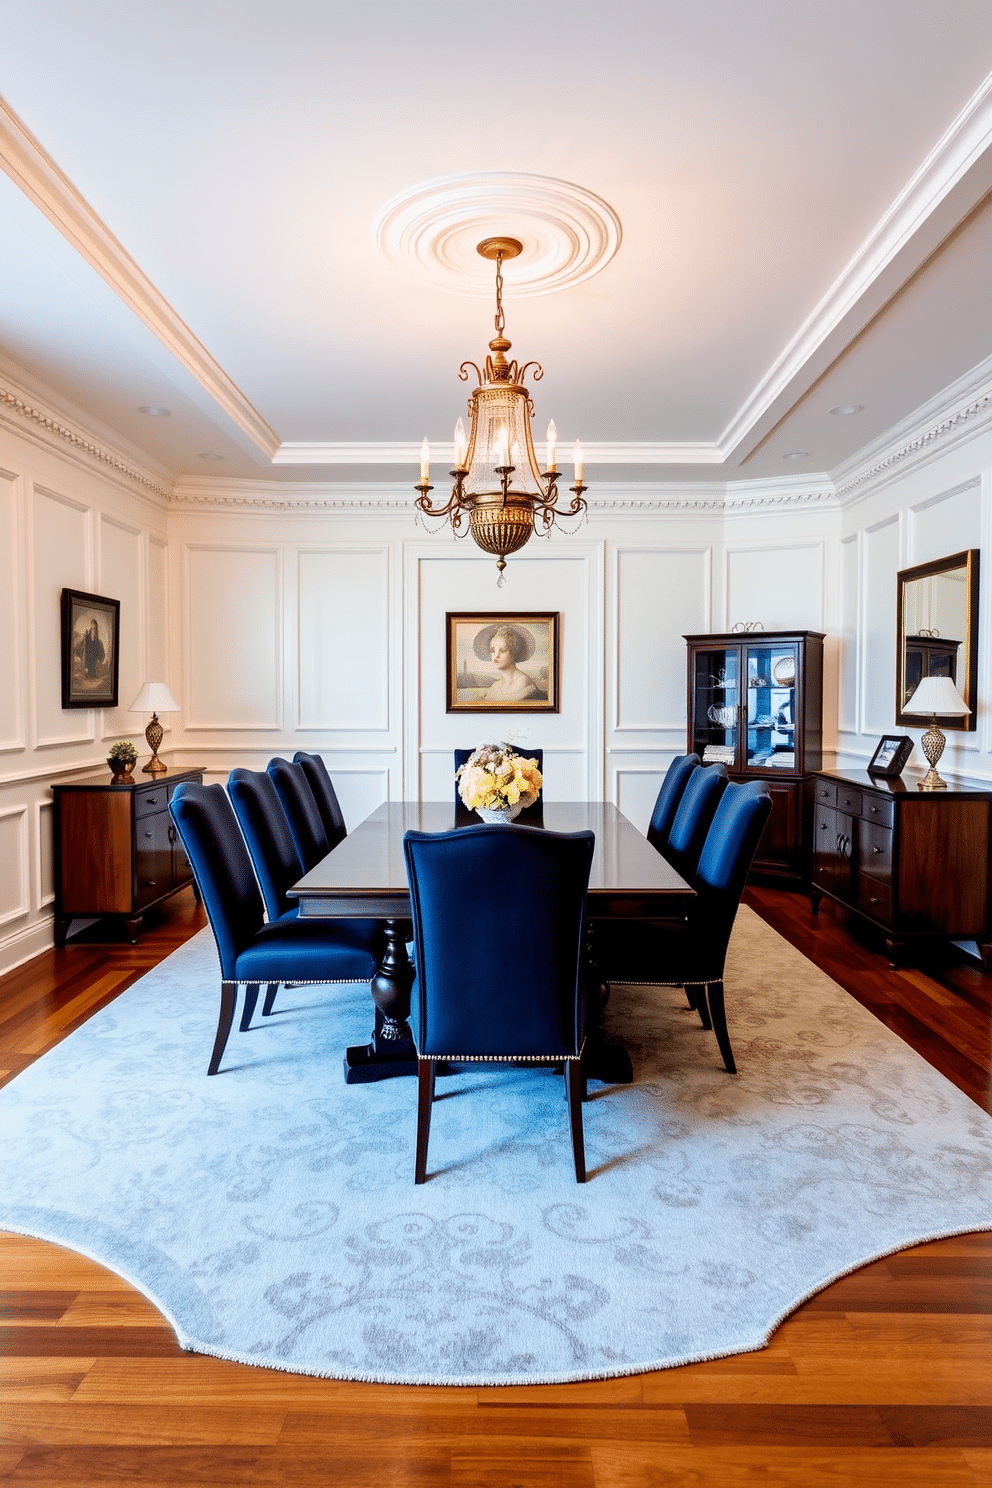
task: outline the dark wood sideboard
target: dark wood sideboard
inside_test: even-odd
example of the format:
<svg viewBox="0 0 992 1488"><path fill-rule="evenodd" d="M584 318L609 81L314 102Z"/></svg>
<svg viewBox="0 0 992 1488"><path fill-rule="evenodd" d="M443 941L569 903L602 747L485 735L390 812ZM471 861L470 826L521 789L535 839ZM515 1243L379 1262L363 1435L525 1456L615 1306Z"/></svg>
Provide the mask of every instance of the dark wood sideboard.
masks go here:
<svg viewBox="0 0 992 1488"><path fill-rule="evenodd" d="M54 799L55 901L55 946L63 947L72 919L117 915L124 918L131 943L137 943L144 911L194 881L192 870L168 812L168 800L180 782L202 782L203 771L197 767L117 786L110 783L106 772L51 787Z"/></svg>
<svg viewBox="0 0 992 1488"><path fill-rule="evenodd" d="M824 893L878 926L884 933L891 965L899 948L924 937L977 941L986 970L992 970L992 832L992 790L957 788L931 792L917 790L918 773L891 779L870 776L865 771L821 771L813 776L813 855L811 905L815 913Z"/></svg>

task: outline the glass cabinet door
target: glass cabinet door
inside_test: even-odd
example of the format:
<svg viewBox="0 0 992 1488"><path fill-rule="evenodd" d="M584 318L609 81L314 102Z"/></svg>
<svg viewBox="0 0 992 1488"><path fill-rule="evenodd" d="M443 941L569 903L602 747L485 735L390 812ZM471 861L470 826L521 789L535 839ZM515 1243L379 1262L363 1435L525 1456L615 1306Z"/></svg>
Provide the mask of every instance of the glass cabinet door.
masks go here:
<svg viewBox="0 0 992 1488"><path fill-rule="evenodd" d="M795 747L795 706L798 660L798 646L796 642L758 641L744 646L745 699L747 734L744 762L745 769L795 771L797 766Z"/></svg>
<svg viewBox="0 0 992 1488"><path fill-rule="evenodd" d="M729 769L734 767L737 756L740 709L739 670L740 652L738 647L715 647L711 649L695 651L693 657L693 716L691 721L692 749L706 763L723 762Z"/></svg>

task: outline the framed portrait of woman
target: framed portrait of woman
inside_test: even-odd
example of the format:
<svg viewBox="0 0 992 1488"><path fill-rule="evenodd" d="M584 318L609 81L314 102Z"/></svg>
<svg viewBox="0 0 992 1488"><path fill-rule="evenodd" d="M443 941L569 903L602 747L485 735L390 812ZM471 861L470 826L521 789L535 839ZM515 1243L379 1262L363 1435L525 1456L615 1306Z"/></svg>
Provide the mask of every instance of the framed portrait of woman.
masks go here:
<svg viewBox="0 0 992 1488"><path fill-rule="evenodd" d="M63 589L61 595L61 684L63 708L114 708L118 705L120 601L70 589Z"/></svg>
<svg viewBox="0 0 992 1488"><path fill-rule="evenodd" d="M449 611L446 616L446 712L560 712L559 685L559 612L470 613Z"/></svg>

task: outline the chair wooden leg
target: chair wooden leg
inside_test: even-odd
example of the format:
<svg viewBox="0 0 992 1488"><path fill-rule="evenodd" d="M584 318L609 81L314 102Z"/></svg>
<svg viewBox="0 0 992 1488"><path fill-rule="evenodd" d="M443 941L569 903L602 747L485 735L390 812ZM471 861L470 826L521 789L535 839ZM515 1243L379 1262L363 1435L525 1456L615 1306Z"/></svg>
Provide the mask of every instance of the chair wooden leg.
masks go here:
<svg viewBox="0 0 992 1488"><path fill-rule="evenodd" d="M710 1030L712 1026L709 1010L707 1004L706 990L704 984L693 984L684 986L689 1003L699 1014L704 1030Z"/></svg>
<svg viewBox="0 0 992 1488"><path fill-rule="evenodd" d="M726 1069L730 1073L736 1073L737 1069L726 1025L723 982L721 980L707 984L706 993L713 1027Z"/></svg>
<svg viewBox="0 0 992 1488"><path fill-rule="evenodd" d="M426 1168L432 1105L434 1097L435 1075L435 1061L421 1058L418 1062L418 1107L416 1153L415 1184L423 1184L426 1179Z"/></svg>
<svg viewBox="0 0 992 1488"><path fill-rule="evenodd" d="M582 1101L584 1080L579 1059L568 1059L566 1063L566 1081L567 1085L572 1146L576 1181L583 1184L586 1180L582 1111Z"/></svg>
<svg viewBox="0 0 992 1488"><path fill-rule="evenodd" d="M268 983L267 989L263 1005L262 1016L269 1016L272 1012L273 1007L279 983Z"/></svg>
<svg viewBox="0 0 992 1488"><path fill-rule="evenodd" d="M246 985L244 1006L239 1027L240 1032L248 1031L255 1008L260 984L250 983Z"/></svg>
<svg viewBox="0 0 992 1488"><path fill-rule="evenodd" d="M207 1073L211 1076L217 1073L233 1021L237 994L237 983L230 981L223 981L221 985L221 1001L215 1041Z"/></svg>

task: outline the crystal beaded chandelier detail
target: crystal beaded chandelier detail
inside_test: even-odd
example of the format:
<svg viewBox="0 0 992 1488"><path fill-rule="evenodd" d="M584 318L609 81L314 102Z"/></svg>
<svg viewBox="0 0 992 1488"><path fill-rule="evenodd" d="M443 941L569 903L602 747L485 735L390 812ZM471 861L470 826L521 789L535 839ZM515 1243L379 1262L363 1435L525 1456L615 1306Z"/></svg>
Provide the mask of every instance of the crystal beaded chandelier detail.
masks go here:
<svg viewBox="0 0 992 1488"><path fill-rule="evenodd" d="M553 422L549 423L545 472L540 471L529 427L535 410L523 377L532 367L534 382L543 378L542 366L534 361L521 365L505 358L512 345L504 334L502 263L520 254L523 244L511 237L494 237L477 244L478 254L496 263L496 296L495 333L483 371L472 361L462 362L458 376L466 382L472 369L479 382L469 398L470 433L467 437L462 419L456 423L452 493L445 506L434 506L430 500L429 445L423 440L416 507L421 514L449 520L455 535L462 535L463 521L468 517L468 530L478 547L498 557L499 585L503 586L507 555L520 551L536 528L541 536L548 536L558 517L578 516L587 511L581 446L575 444L572 501L563 508L558 508L556 430Z"/></svg>

